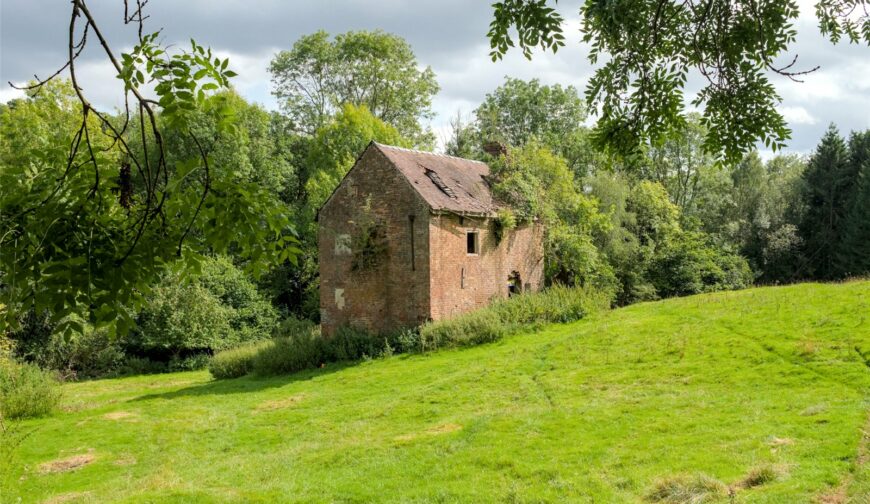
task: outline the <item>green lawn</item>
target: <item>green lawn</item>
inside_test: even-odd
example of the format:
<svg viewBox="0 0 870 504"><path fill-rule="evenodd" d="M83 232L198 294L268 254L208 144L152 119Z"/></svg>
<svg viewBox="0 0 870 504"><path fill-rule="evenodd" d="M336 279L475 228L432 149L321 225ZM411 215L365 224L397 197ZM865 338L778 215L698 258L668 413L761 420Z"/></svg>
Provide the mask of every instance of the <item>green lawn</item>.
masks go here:
<svg viewBox="0 0 870 504"><path fill-rule="evenodd" d="M870 502L870 470L861 463L868 451L862 439L870 404L870 281L831 285L810 284L705 295L632 306L573 323L471 349L402 356L271 379L212 381L205 371L66 384L63 412L24 424L34 432L20 445L3 501L104 502L639 502L649 495L658 479L702 473L734 487L755 467L774 467L778 478L763 485L735 491L734 503ZM66 459L88 464L64 471Z"/></svg>

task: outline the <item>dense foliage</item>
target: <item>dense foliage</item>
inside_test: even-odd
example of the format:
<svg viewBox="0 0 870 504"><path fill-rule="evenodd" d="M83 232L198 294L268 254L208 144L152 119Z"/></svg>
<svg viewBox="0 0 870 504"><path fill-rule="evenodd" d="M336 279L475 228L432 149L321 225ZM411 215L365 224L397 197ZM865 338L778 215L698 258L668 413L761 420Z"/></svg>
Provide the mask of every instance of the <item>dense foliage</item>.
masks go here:
<svg viewBox="0 0 870 504"><path fill-rule="evenodd" d="M443 348L469 346L496 341L508 335L538 329L548 324L572 322L608 308L612 300L612 294L592 288L555 286L540 293L526 294L497 301L485 308L456 317L452 319L427 323L419 329L421 350L428 351Z"/></svg>
<svg viewBox="0 0 870 504"><path fill-rule="evenodd" d="M425 324L419 328L410 328L383 335L375 335L347 326L339 328L336 334L324 339L317 328L309 324L292 322L283 327L271 341L250 344L217 353L209 367L212 376L218 379L233 378L252 373L261 376L288 374L302 370L323 367L328 364L378 357L387 357L396 353L425 352L451 347L470 346L492 342L512 334L541 327L548 324L575 321L610 306L612 294L592 289L557 286L540 293L525 294L496 302L490 306L452 319Z"/></svg>
<svg viewBox="0 0 870 504"><path fill-rule="evenodd" d="M380 31L360 31L341 34L330 40L329 34L322 30L296 40L291 50L279 52L272 61L269 68L275 88L274 93L281 102L285 112L299 131L312 134L328 123L330 118L344 105L366 106L379 119L393 125L404 135L423 143L430 141L420 125L420 120L431 116L431 100L439 88L431 67L420 70L415 56L409 44L400 37Z"/></svg>
<svg viewBox="0 0 870 504"><path fill-rule="evenodd" d="M137 329L126 339L126 344L136 352L157 357L198 353L207 353L235 346L249 341L269 338L277 322L277 311L263 296L249 279L226 258L208 259L202 263L201 272L193 281L185 281L176 273L167 273L150 293L145 308L138 314Z"/></svg>
<svg viewBox="0 0 870 504"><path fill-rule="evenodd" d="M98 111L75 84L57 79L34 84L25 99L16 100L0 110L0 266L4 276L0 299L7 309L0 313L0 328L17 325L19 311L50 311L54 322L64 322L67 333L82 332L81 320L124 334L133 324L128 307L142 306L142 294L171 262L191 267L199 254L232 251L254 272L273 262L295 258L288 218L282 205L264 186L242 176L228 159L212 155L211 139L198 130L199 118L212 117L213 135L232 135L236 128L227 94L214 92L228 87L233 74L227 63L192 41L189 51L162 49L156 42L157 34L141 35L132 51L110 59L118 72L118 84L138 106L112 114ZM98 29L83 0L73 2L72 25L83 15L86 29ZM170 140L182 138L196 146L192 153L172 148ZM156 100L145 100L138 89L152 85ZM71 79L77 79L70 64Z"/></svg>
<svg viewBox="0 0 870 504"><path fill-rule="evenodd" d="M255 358L267 347L273 345L272 341L269 340L265 341L260 341L244 344L238 347L225 350L216 353L210 361L208 366L208 370L215 379L225 379L236 378L247 375L253 371Z"/></svg>
<svg viewBox="0 0 870 504"><path fill-rule="evenodd" d="M686 122L684 90L689 79L698 79L702 86L692 99L692 105L702 109L702 122L707 127L704 138L705 151L734 164L760 141L777 151L791 135L778 108L780 98L769 77L771 73L795 80L815 67L798 65L797 55L782 62L796 39L795 23L800 13L796 1L719 0L676 2L657 0L602 2L588 0L580 9L582 41L590 46L588 58L594 65L603 60L588 83L586 96L590 109L601 111L594 133L598 144L625 154L638 154L645 143L658 144L668 133L682 129ZM562 34L564 19L546 0L505 0L493 3L494 15L488 34L494 62L516 44L528 58L535 46L555 51L566 43ZM836 43L843 36L853 43L870 42L870 16L865 1L824 0L817 2L815 11L821 32Z"/></svg>

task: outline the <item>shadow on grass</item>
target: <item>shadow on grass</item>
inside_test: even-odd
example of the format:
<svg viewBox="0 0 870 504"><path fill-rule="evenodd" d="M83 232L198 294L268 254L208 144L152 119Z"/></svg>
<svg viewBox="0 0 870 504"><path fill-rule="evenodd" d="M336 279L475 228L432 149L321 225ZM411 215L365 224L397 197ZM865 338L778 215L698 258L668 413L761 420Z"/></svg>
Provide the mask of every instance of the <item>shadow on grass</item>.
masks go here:
<svg viewBox="0 0 870 504"><path fill-rule="evenodd" d="M235 379L213 380L204 384L187 387L168 392L148 394L132 398L129 402L143 401L159 399L172 399L182 397L187 397L207 395L219 395L255 392L272 388L281 387L288 384L300 381L305 381L340 371L358 364L360 362L343 362L330 364L322 368L305 370L286 375L261 377L251 375Z"/></svg>

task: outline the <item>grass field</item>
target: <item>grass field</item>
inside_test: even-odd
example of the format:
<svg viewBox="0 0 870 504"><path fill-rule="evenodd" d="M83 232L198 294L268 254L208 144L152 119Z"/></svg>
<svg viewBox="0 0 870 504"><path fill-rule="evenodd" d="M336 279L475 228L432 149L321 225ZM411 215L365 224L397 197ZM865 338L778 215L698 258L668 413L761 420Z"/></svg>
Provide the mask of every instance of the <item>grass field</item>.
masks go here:
<svg viewBox="0 0 870 504"><path fill-rule="evenodd" d="M68 384L64 389L63 410L48 418L24 423L30 432L7 467L3 502L155 502L641 502L683 477L704 475L729 487L712 502L806 503L870 503L870 473L866 433L870 398L870 281L831 285L809 284L706 295L641 304L471 349L390 358L270 379L246 378L215 382L204 371Z"/></svg>

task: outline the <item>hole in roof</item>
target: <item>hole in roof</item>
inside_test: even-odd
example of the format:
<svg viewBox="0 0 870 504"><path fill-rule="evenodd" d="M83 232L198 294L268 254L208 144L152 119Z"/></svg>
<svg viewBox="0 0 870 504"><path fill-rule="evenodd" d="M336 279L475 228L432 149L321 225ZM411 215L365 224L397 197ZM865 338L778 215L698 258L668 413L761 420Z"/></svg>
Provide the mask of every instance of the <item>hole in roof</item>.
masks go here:
<svg viewBox="0 0 870 504"><path fill-rule="evenodd" d="M434 171L428 168L424 167L426 176L443 192L451 198L453 199L457 199L457 195L455 193L452 188L445 184L439 175Z"/></svg>

